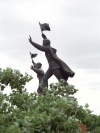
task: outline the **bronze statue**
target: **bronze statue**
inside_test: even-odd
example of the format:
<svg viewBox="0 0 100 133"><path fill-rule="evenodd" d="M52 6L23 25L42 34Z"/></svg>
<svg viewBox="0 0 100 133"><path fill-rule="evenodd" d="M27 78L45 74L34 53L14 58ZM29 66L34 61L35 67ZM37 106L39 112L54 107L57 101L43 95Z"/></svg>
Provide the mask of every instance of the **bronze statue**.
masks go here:
<svg viewBox="0 0 100 133"><path fill-rule="evenodd" d="M42 64L40 62L36 63L33 61L33 58L37 56L37 54L32 54L30 51L31 60L32 58L32 64L34 65L31 65L31 69L37 74L37 77L39 81L39 85L37 91L40 95L42 92L41 86L43 77L44 76L44 72L42 68ZM47 85L48 87L48 84Z"/></svg>
<svg viewBox="0 0 100 133"><path fill-rule="evenodd" d="M56 78L60 81L62 78L67 86L68 83L65 81L67 81L69 77L73 77L75 73L69 68L67 64L62 61L62 60L58 58L56 54L57 50L56 49L51 47L50 44L50 40L48 39L44 39L43 42L43 46L36 43L32 41L31 36L29 36L29 42L36 48L41 51L45 52L45 55L47 59L49 66L48 70L47 71L44 75L43 80L42 89L43 91L43 88L47 86L48 79L53 75L55 75Z"/></svg>
<svg viewBox="0 0 100 133"><path fill-rule="evenodd" d="M51 47L50 44L50 40L46 38L48 37L44 36L46 35L42 33L44 32L42 31L46 30L50 31L50 29L49 24L45 23L43 24L39 23L41 29L43 40L43 46L36 43L32 41L32 39L30 35L29 38L29 42L36 48L41 51L45 52L45 55L47 59L49 66L48 70L46 72L43 77L43 81L41 83L41 88L43 92L44 87L46 87L48 83L48 79L53 75L55 75L55 76L59 81L62 80L63 80L65 85L68 85L67 81L69 77L73 77L75 74L68 66L68 65L59 58L58 58L56 53L57 51L56 49Z"/></svg>

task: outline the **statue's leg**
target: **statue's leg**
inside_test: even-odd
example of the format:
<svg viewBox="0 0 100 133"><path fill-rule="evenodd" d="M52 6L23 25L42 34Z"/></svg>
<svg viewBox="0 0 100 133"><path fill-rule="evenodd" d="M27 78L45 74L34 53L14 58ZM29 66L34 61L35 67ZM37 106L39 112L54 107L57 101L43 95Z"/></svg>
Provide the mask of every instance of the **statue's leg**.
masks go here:
<svg viewBox="0 0 100 133"><path fill-rule="evenodd" d="M53 74L51 70L49 68L45 74L44 75L42 83L43 82L41 85L42 85L42 88L48 87L48 80Z"/></svg>
<svg viewBox="0 0 100 133"><path fill-rule="evenodd" d="M67 81L65 80L60 69L59 68L52 70L52 71L55 76L59 81L62 80L63 80L64 84L64 85L68 85Z"/></svg>
<svg viewBox="0 0 100 133"><path fill-rule="evenodd" d="M68 83L64 78L60 69L58 68L59 69L55 69L54 68L53 73L59 81L62 80L63 80L63 82L64 86L68 86ZM67 98L69 94L67 92L66 94Z"/></svg>
<svg viewBox="0 0 100 133"><path fill-rule="evenodd" d="M37 90L38 94L42 94L42 90L40 86L39 86Z"/></svg>

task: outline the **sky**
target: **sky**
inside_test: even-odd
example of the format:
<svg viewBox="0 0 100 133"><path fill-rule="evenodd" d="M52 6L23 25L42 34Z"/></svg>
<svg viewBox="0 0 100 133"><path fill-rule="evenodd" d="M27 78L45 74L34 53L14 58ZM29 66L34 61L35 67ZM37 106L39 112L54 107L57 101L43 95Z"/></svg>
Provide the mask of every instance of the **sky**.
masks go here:
<svg viewBox="0 0 100 133"><path fill-rule="evenodd" d="M46 59L44 53L38 50L31 45L28 40L30 34L33 41L41 45L43 40L41 34L40 28L38 22L45 23L49 23L51 31L44 31L44 34L46 34L47 38L51 40L51 46L57 49L57 54L75 73L74 77L68 79L68 83L74 85L78 92L74 95L79 103L79 104L84 106L87 102L89 104L89 108L96 114L100 115L100 36L100 0L8 0L0 0L0 67L4 68L9 67L19 70L23 73L27 72L29 74L33 76L33 80L29 82L26 86L28 91L31 92L36 91L38 86L38 80L36 74L29 68L32 64L29 52L38 53L38 56L34 60L42 63L42 67L46 73L46 71L48 68L48 64ZM49 84L58 81L54 76L49 79ZM7 88L5 91L8 93L11 91Z"/></svg>

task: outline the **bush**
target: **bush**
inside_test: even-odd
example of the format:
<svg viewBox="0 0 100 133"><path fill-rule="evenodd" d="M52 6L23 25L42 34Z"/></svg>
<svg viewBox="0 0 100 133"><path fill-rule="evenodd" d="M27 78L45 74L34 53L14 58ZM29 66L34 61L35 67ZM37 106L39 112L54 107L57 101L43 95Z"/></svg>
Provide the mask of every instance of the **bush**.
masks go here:
<svg viewBox="0 0 100 133"><path fill-rule="evenodd" d="M92 133L100 133L100 127L96 127L93 131L92 129Z"/></svg>
<svg viewBox="0 0 100 133"><path fill-rule="evenodd" d="M0 69L0 83L1 87L0 98L0 133L81 133L80 126L81 123L85 123L86 122L86 118L90 113L86 105L85 109L83 106L78 105L78 102L70 99L69 97L66 97L66 93L70 95L71 94L72 95L78 91L72 85L64 86L62 81L54 84L51 84L49 89L45 88L44 91L43 95L42 95L35 93L30 93L30 94L26 91L25 86L26 82L28 82L33 78L27 74L23 75L18 71L17 70L13 70L10 68L8 68L4 70ZM9 95L3 94L3 90L8 84L11 88L13 92Z"/></svg>

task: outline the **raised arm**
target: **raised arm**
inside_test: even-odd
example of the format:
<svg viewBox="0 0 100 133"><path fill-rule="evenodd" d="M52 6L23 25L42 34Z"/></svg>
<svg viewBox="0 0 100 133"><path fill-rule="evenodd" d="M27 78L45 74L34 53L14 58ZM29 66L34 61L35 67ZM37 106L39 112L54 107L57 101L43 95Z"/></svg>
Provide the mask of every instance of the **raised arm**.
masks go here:
<svg viewBox="0 0 100 133"><path fill-rule="evenodd" d="M32 62L35 67L36 64L33 60L32 58Z"/></svg>
<svg viewBox="0 0 100 133"><path fill-rule="evenodd" d="M39 50L44 51L44 52L49 51L49 48L45 47L47 46L42 46L32 41L31 36L29 36L29 41L33 46Z"/></svg>

